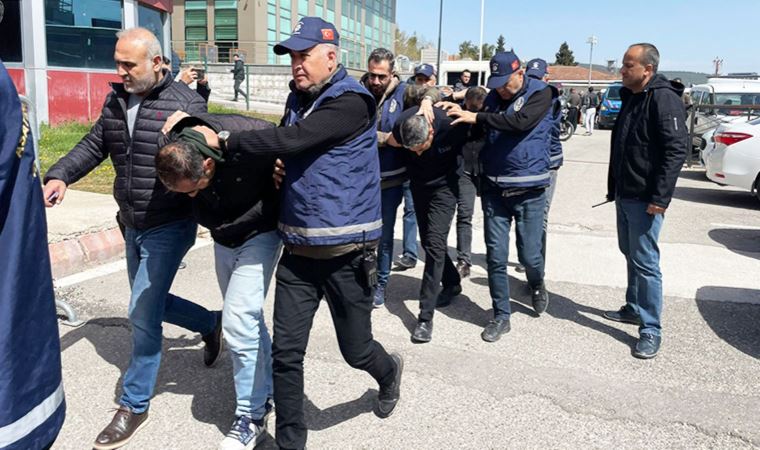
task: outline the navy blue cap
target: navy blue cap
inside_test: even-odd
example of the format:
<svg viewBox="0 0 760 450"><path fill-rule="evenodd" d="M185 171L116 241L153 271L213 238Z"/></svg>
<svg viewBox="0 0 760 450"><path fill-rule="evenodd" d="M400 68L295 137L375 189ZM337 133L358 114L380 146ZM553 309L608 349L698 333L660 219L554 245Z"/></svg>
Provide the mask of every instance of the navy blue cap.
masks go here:
<svg viewBox="0 0 760 450"><path fill-rule="evenodd" d="M429 78L434 75L436 74L436 72L434 66L430 64L425 63L418 65L415 69L414 74L415 76L419 75L423 75Z"/></svg>
<svg viewBox="0 0 760 450"><path fill-rule="evenodd" d="M491 74L487 83L487 88L492 89L500 88L506 84L512 74L520 69L520 61L516 54L510 51L498 53L491 58L490 63L490 68Z"/></svg>
<svg viewBox="0 0 760 450"><path fill-rule="evenodd" d="M310 48L316 45L325 43L339 45L339 33L333 24L316 17L303 17L298 21L289 38L274 46L274 53L278 55L283 55L287 54L291 51L302 51Z"/></svg>
<svg viewBox="0 0 760 450"><path fill-rule="evenodd" d="M546 61L540 58L536 58L528 62L526 66L526 75L533 78L537 79L542 80L547 73L548 70Z"/></svg>

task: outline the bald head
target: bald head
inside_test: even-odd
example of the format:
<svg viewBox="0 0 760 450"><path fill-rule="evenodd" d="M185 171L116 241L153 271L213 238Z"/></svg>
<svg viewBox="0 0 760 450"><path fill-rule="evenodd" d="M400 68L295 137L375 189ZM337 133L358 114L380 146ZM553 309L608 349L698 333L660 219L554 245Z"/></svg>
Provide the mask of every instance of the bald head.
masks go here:
<svg viewBox="0 0 760 450"><path fill-rule="evenodd" d="M122 30L116 33L117 39L127 41L132 45L145 49L146 53L146 58L151 59L157 56L162 57L162 51L160 42L152 32L145 28L138 27Z"/></svg>
<svg viewBox="0 0 760 450"><path fill-rule="evenodd" d="M117 33L118 40L116 46L114 56L118 75L122 78L125 90L131 94L146 95L161 81L163 62L160 43L154 34L144 28L130 28Z"/></svg>

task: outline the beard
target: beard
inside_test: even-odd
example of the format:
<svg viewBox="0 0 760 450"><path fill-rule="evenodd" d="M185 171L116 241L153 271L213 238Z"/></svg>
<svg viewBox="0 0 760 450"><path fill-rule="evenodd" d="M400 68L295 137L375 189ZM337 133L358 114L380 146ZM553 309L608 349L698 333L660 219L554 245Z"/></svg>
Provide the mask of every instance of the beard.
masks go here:
<svg viewBox="0 0 760 450"><path fill-rule="evenodd" d="M143 79L131 79L131 84L129 87L125 82L124 87L125 91L131 94L144 94L150 91L156 84L155 80L152 75Z"/></svg>

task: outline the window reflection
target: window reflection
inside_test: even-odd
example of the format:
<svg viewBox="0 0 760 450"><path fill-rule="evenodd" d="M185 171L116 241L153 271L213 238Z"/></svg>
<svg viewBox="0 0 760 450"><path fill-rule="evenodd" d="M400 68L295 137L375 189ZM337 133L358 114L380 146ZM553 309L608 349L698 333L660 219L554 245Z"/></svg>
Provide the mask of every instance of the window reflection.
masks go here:
<svg viewBox="0 0 760 450"><path fill-rule="evenodd" d="M116 41L115 32L122 28L122 0L45 0L46 35L48 55L48 64L52 66L108 69L114 67L113 54Z"/></svg>

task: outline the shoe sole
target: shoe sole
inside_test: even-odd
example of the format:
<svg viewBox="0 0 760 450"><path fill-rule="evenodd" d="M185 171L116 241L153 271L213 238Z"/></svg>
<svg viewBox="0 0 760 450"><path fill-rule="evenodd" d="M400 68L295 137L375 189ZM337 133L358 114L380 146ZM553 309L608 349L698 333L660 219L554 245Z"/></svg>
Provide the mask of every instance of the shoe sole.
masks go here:
<svg viewBox="0 0 760 450"><path fill-rule="evenodd" d="M652 359L658 355L659 351L659 350L656 352L652 354L645 354L637 352L634 350L632 353L633 356L638 359L649 360L647 359Z"/></svg>
<svg viewBox="0 0 760 450"><path fill-rule="evenodd" d="M602 316L607 319L613 321L620 323L624 323L634 325L641 325L641 322L637 320L637 321L630 320L624 319L620 319L603 314Z"/></svg>
<svg viewBox="0 0 760 450"><path fill-rule="evenodd" d="M498 341L504 333L499 334L495 339L489 339L484 336L482 332L481 335L482 340L489 343L493 343Z"/></svg>
<svg viewBox="0 0 760 450"><path fill-rule="evenodd" d="M432 336L431 338L426 340L417 338L413 336L412 335L411 340L412 342L417 343L427 343L431 341L432 340Z"/></svg>
<svg viewBox="0 0 760 450"><path fill-rule="evenodd" d="M394 407L387 415L383 416L377 414L377 411L375 412L376 416L382 419L386 419L390 417L398 408L401 402L400 387L399 388L399 398ZM399 356L399 387L401 384L403 374L404 362L403 357Z"/></svg>
<svg viewBox="0 0 760 450"><path fill-rule="evenodd" d="M112 450L120 448L128 444L141 429L150 422L150 415L141 423L128 439L121 441L117 443L105 444L99 444L95 443L93 446L93 450Z"/></svg>
<svg viewBox="0 0 760 450"><path fill-rule="evenodd" d="M384 302L383 304L377 304L373 303L373 308L376 309L382 308L384 306Z"/></svg>

